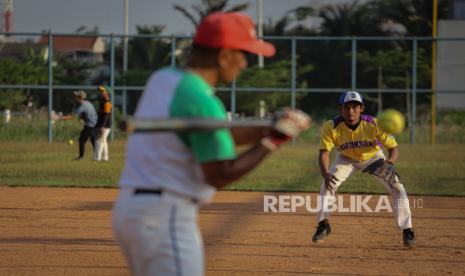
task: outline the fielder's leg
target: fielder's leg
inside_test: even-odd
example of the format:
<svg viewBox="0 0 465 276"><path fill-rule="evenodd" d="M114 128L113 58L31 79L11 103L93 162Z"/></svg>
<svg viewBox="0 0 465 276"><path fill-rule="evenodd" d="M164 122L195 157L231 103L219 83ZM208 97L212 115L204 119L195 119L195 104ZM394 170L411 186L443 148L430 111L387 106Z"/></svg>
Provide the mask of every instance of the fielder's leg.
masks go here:
<svg viewBox="0 0 465 276"><path fill-rule="evenodd" d="M90 129L90 133L89 133L92 146L94 151L95 151L95 142L97 138L97 135L96 130L93 126L92 128L88 128Z"/></svg>
<svg viewBox="0 0 465 276"><path fill-rule="evenodd" d="M324 180L322 180L320 188L320 199L322 203L321 207L327 207L327 203L334 201L337 189L344 181L356 171L353 161L348 158L341 156L343 155L338 154L334 163L330 167L328 172L332 174L338 179L332 189L328 189L325 184ZM329 212L325 212L325 208L320 208L317 215L317 221L318 223L328 218L329 216Z"/></svg>
<svg viewBox="0 0 465 276"><path fill-rule="evenodd" d="M328 189L325 184L324 180L322 181L320 189L320 195L318 201L320 202L318 206L319 210L317 216L317 220L318 224L317 229L312 238L312 242L320 242L324 240L331 232L331 228L328 220L329 214L329 208L335 201L335 195L338 188L348 177L354 173L356 169L354 166L353 161L338 154L336 159L329 169L329 173L333 174L337 179L332 187L332 189Z"/></svg>
<svg viewBox="0 0 465 276"><path fill-rule="evenodd" d="M409 200L406 191L404 187L400 182L396 175L396 181L392 185L388 183L383 179L376 177L379 182L384 185L384 186L390 193L392 197L393 205L393 209L396 223L399 229L407 229L412 227L411 216L411 211L409 205Z"/></svg>
<svg viewBox="0 0 465 276"><path fill-rule="evenodd" d="M109 159L109 154L107 138L111 130L110 128L103 128L102 139L102 153L98 156L104 161L108 161Z"/></svg>
<svg viewBox="0 0 465 276"><path fill-rule="evenodd" d="M397 226L401 229L408 229L412 227L411 218L411 212L409 206L409 200L405 189L397 175L392 179L391 183L387 180L374 175L378 182L382 184L385 188L392 196L394 214ZM385 159L385 155L381 150L372 158L362 163L360 167L363 170L371 164L380 159Z"/></svg>
<svg viewBox="0 0 465 276"><path fill-rule="evenodd" d="M403 240L404 244L408 247L412 247L415 243L415 237L414 232L412 228L412 223L411 212L409 204L409 200L405 188L396 174L391 181L379 177L375 175L375 177L386 189L390 193L392 198L394 215L396 222L397 227L403 231ZM384 154L379 154L364 165L365 167L372 163L380 158L384 158Z"/></svg>
<svg viewBox="0 0 465 276"><path fill-rule="evenodd" d="M399 229L403 230L403 242L405 246L409 247L413 247L415 244L415 234L412 228L411 211L409 205L409 200L406 191L404 187L400 182L397 176L395 176L395 183L391 184L378 177L376 177L380 183L382 183L391 194L392 196L394 216L395 216L396 223Z"/></svg>
<svg viewBox="0 0 465 276"><path fill-rule="evenodd" d="M78 157L79 159L84 157L85 149L85 145L90 136L89 128L86 126L85 126L80 133L79 140L79 155Z"/></svg>
<svg viewBox="0 0 465 276"><path fill-rule="evenodd" d="M101 160L102 148L103 150L102 143L102 138L101 134L99 137L97 134L97 138L95 142L95 146L93 160L95 161L99 161Z"/></svg>
<svg viewBox="0 0 465 276"><path fill-rule="evenodd" d="M108 159L108 150L107 137L111 129L107 128L102 128L100 133L97 137L95 143L94 158L92 158L96 161L100 161L102 160L107 161Z"/></svg>

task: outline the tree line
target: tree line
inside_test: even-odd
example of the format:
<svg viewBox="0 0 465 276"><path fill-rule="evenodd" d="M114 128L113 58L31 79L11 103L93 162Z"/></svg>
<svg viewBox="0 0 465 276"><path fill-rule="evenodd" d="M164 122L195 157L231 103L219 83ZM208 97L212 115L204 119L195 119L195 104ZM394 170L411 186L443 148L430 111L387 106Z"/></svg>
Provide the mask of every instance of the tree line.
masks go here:
<svg viewBox="0 0 465 276"><path fill-rule="evenodd" d="M419 36L431 36L432 26L432 0L374 0L370 1L326 5L317 8L310 5L297 7L284 12L280 18L266 21L264 27L264 36L386 36L390 37ZM296 74L297 88L349 88L351 83L351 41L326 40L298 41ZM410 41L395 40L397 41L359 41L357 45L357 88L405 88L411 85L412 46ZM175 54L177 65L184 62L191 43L190 39L178 39L176 53L171 53L171 39L158 39L135 37L128 40L128 71L122 72L123 48L122 42L116 45L116 66L118 70L115 85L142 86L153 71L170 64L171 54ZM265 59L265 68L258 68L256 56L248 56L249 66L236 81L236 87L254 87L291 88L291 42L284 40L270 40L278 49L277 55L270 59ZM47 84L47 65L31 51L23 62L6 59L0 60L0 83ZM108 81L108 75L92 75L93 70L100 65L75 60L71 60L55 55L56 65L54 69L54 84L82 84L86 82L97 85ZM192 25L192 32L204 16L216 11L245 11L251 7L248 3L232 4L227 0L200 0L198 4L188 7L176 5L172 8L184 15ZM271 90L265 93L237 93L237 111L249 115L255 115L260 101L264 101L270 111L290 104L290 94ZM336 100L338 95L331 93L298 93L297 103L300 108L312 112L315 117L330 115L337 107ZM374 112L381 107L393 106L408 113L408 95L399 93L386 95L376 94L366 94L368 111ZM418 88L429 88L431 84L431 43L418 43L417 84ZM30 90L19 90L9 91L1 90L0 95L0 108L17 108L25 98L33 94L38 106L47 104L46 93L36 93ZM165 25L137 25L137 34L162 35ZM57 110L69 109L70 100L56 93L54 101ZM448 10L447 1L439 1L439 18L447 18ZM133 111L139 94L130 91L128 111ZM218 92L229 109L230 93ZM418 100L420 104L429 105L429 95L422 95ZM308 24L310 20L320 20L320 25ZM105 52L105 59L108 64L110 52ZM94 28L88 34L98 34L98 29Z"/></svg>

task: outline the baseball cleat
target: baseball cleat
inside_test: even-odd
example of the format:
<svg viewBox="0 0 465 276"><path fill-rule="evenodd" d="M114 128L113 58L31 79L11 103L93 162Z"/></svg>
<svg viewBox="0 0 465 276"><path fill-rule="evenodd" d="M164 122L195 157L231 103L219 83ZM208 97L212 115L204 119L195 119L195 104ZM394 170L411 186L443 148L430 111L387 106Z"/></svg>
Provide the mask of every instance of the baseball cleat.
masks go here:
<svg viewBox="0 0 465 276"><path fill-rule="evenodd" d="M321 241L325 240L327 236L331 233L331 228L328 220L326 219L321 221L320 221L317 227L316 226L317 229L315 233L312 238L312 241L315 243L321 242Z"/></svg>
<svg viewBox="0 0 465 276"><path fill-rule="evenodd" d="M412 228L408 228L403 230L403 241L405 246L411 248L415 245L415 234L413 229Z"/></svg>

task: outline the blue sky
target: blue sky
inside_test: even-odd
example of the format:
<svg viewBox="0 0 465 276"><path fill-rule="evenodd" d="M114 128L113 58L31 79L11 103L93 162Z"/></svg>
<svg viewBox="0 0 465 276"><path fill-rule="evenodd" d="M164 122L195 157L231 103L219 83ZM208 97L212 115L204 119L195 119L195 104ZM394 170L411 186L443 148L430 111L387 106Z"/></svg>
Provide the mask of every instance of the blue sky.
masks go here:
<svg viewBox="0 0 465 276"><path fill-rule="evenodd" d="M13 32L39 32L50 29L54 32L71 33L81 26L86 26L90 28L99 27L100 33L109 33L122 34L124 21L123 16L124 0L13 0ZM191 23L183 16L173 9L173 5L177 4L189 7L200 2L200 0L129 0L129 34L136 33L135 25L151 25L158 24L166 26L164 34L190 34L193 30ZM314 6L320 6L326 3L335 3L346 2L352 0L264 0L264 15L265 19L269 18L278 19L289 10L299 6L311 3ZM230 0L231 4L250 2L251 6L247 12L255 19L257 18L256 1Z"/></svg>

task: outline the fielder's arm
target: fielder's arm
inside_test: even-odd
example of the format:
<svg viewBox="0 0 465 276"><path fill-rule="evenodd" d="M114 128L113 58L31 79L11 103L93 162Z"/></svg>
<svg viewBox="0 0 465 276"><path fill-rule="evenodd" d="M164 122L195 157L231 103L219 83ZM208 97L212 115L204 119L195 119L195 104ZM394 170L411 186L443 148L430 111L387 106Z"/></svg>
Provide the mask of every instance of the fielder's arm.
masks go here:
<svg viewBox="0 0 465 276"><path fill-rule="evenodd" d="M63 115L60 117L60 120L75 120L77 117L80 121L81 120L85 121L86 117L87 116L83 113L79 114L75 114Z"/></svg>
<svg viewBox="0 0 465 276"><path fill-rule="evenodd" d="M334 185L334 181L338 181L338 180L333 174L329 173L329 166L330 160L329 155L329 151L324 149L320 149L319 156L319 164L321 173L325 183L326 188L330 190L332 190L332 189Z"/></svg>
<svg viewBox="0 0 465 276"><path fill-rule="evenodd" d="M60 120L72 120L76 118L76 116L74 115L64 115L60 117Z"/></svg>
<svg viewBox="0 0 465 276"><path fill-rule="evenodd" d="M322 149L320 149L319 154L319 163L320 171L323 177L328 173L329 167L329 151Z"/></svg>
<svg viewBox="0 0 465 276"><path fill-rule="evenodd" d="M391 147L388 151L389 155L389 157L386 161L391 163L394 164L397 160L399 156L399 151L397 146L392 148Z"/></svg>

